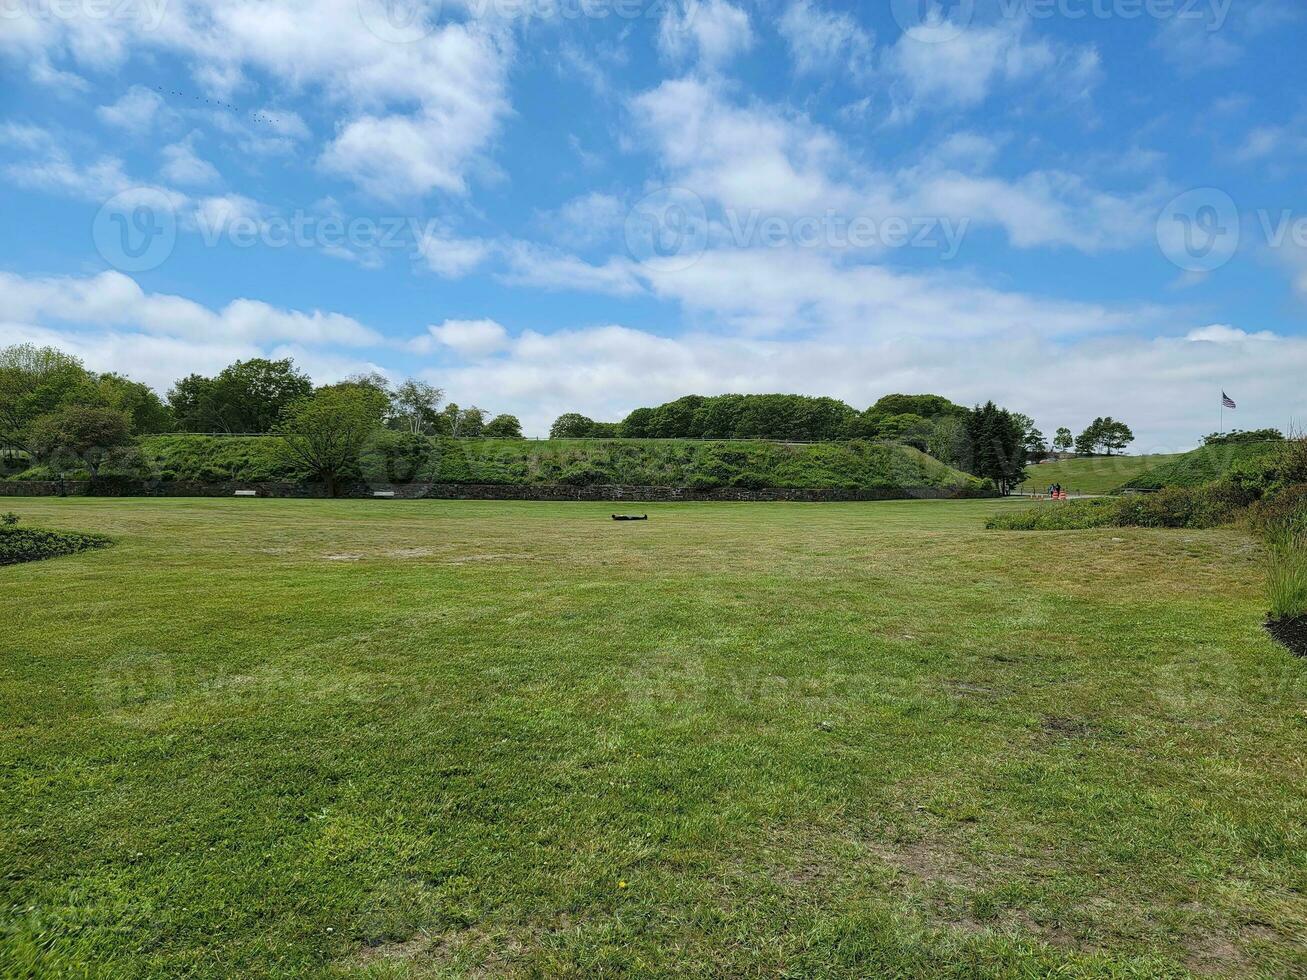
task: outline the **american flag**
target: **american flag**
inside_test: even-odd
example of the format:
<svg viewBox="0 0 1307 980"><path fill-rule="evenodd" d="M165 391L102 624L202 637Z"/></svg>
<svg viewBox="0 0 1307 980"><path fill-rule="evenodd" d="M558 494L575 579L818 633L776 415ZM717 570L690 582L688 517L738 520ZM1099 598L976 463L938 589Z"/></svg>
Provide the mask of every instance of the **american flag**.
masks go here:
<svg viewBox="0 0 1307 980"><path fill-rule="evenodd" d="M1233 409L1237 409L1236 403L1222 390L1222 403L1225 408Z"/></svg>

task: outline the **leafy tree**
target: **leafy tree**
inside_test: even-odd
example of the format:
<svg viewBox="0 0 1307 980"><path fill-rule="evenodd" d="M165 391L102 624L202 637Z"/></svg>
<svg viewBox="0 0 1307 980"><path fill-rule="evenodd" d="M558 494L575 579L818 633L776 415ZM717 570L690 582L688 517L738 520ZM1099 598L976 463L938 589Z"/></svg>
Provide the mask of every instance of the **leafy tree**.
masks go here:
<svg viewBox="0 0 1307 980"><path fill-rule="evenodd" d="M933 431L933 425L931 421L917 414L905 413L884 418L878 425L878 437L886 440L915 447L924 451L928 450L930 437Z"/></svg>
<svg viewBox="0 0 1307 980"><path fill-rule="evenodd" d="M992 480L1000 492L1006 495L1025 479L1024 429L1011 413L998 407L991 401L972 410L966 419L970 456L969 471L975 475Z"/></svg>
<svg viewBox="0 0 1307 980"><path fill-rule="evenodd" d="M617 427L617 434L622 438L634 439L650 437L653 416L654 412L653 408L643 407L633 410Z"/></svg>
<svg viewBox="0 0 1307 980"><path fill-rule="evenodd" d="M313 391L310 379L296 368L290 359L272 360L255 358L233 363L211 379L193 374L179 381L169 393L168 399L179 427L184 431L271 432L289 404L306 397Z"/></svg>
<svg viewBox="0 0 1307 980"><path fill-rule="evenodd" d="M93 477L97 476L101 464L110 451L132 443L130 421L125 412L110 408L78 405L70 405L35 420L29 427L28 443L33 454L40 460L57 465L70 457L85 465Z"/></svg>
<svg viewBox="0 0 1307 980"><path fill-rule="evenodd" d="M932 394L909 395L901 394L893 394L884 396L868 409L866 414L878 417L912 414L930 419L948 416L962 418L968 414L968 410L943 396Z"/></svg>
<svg viewBox="0 0 1307 980"><path fill-rule="evenodd" d="M1066 427L1059 427L1056 431L1053 443L1054 449L1058 452L1066 452L1070 451L1074 444L1074 439L1071 430Z"/></svg>
<svg viewBox="0 0 1307 980"><path fill-rule="evenodd" d="M501 414L496 416L487 423L482 432L483 436L489 438L506 438L519 439L523 438L521 424L517 417L509 414Z"/></svg>
<svg viewBox="0 0 1307 980"><path fill-rule="evenodd" d="M26 448L28 427L38 418L72 402L76 393L90 383L92 377L77 358L50 347L21 344L0 349L0 448Z"/></svg>
<svg viewBox="0 0 1307 980"><path fill-rule="evenodd" d="M1108 456L1110 456L1123 451L1129 443L1134 441L1135 437L1129 426L1110 417L1105 417L1100 434L1100 441Z"/></svg>
<svg viewBox="0 0 1307 980"><path fill-rule="evenodd" d="M1075 451L1082 455L1092 455L1096 454L1100 441L1103 421L1101 417L1096 419L1075 438Z"/></svg>
<svg viewBox="0 0 1307 980"><path fill-rule="evenodd" d="M1097 417L1075 440L1076 452L1088 455L1096 454L1100 449L1110 456L1122 450L1135 438L1129 427L1124 423L1109 417Z"/></svg>
<svg viewBox="0 0 1307 980"><path fill-rule="evenodd" d="M172 431L174 424L172 413L168 407L153 389L144 384L114 373L97 375L85 399L85 404L93 404L122 411L129 417L134 434L154 434Z"/></svg>
<svg viewBox="0 0 1307 980"><path fill-rule="evenodd" d="M706 400L703 396L687 395L655 408L650 423L650 436L654 438L695 438L702 434L701 424L696 432L696 414L703 406Z"/></svg>
<svg viewBox="0 0 1307 980"><path fill-rule="evenodd" d="M951 415L938 418L931 423L932 428L927 447L927 451L930 455L952 467L965 470L969 464L969 444L966 424L963 419Z"/></svg>
<svg viewBox="0 0 1307 980"><path fill-rule="evenodd" d="M550 428L550 439L589 438L592 433L595 422L593 420L578 413L566 413L557 418Z"/></svg>
<svg viewBox="0 0 1307 980"><path fill-rule="evenodd" d="M1012 417L1014 421L1023 431L1023 444L1027 460L1041 461L1048 456L1049 452L1044 436L1030 417L1021 413L1013 413Z"/></svg>
<svg viewBox="0 0 1307 980"><path fill-rule="evenodd" d="M362 452L376 433L388 408L388 401L382 393L367 385L347 383L320 389L290 404L284 411L279 431L283 438L286 453L290 461L306 470L312 477L324 483L330 496L338 496L343 481L358 472Z"/></svg>
<svg viewBox="0 0 1307 980"><path fill-rule="evenodd" d="M439 417L441 403L444 399L444 391L436 386L414 379L408 379L398 386L393 395L392 400L394 419L399 427L412 434L436 434L442 430Z"/></svg>
<svg viewBox="0 0 1307 980"><path fill-rule="evenodd" d="M479 407L471 406L460 413L455 431L458 438L477 438L483 436L486 423L486 412Z"/></svg>

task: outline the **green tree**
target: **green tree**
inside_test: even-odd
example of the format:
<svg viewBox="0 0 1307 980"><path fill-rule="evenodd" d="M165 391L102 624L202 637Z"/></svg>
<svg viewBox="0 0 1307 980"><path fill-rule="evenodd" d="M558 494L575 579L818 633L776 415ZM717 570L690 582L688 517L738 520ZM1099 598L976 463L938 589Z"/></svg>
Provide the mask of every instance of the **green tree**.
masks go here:
<svg viewBox="0 0 1307 980"><path fill-rule="evenodd" d="M1066 452L1070 451L1074 444L1074 439L1071 430L1066 427L1059 427L1056 431L1053 443L1053 448L1058 452Z"/></svg>
<svg viewBox="0 0 1307 980"><path fill-rule="evenodd" d="M1030 417L1022 413L1012 413L1013 421L1022 429L1025 454L1027 460L1041 461L1048 456L1049 452L1044 435L1038 428Z"/></svg>
<svg viewBox="0 0 1307 980"><path fill-rule="evenodd" d="M1001 494L1008 494L1025 479L1024 429L1011 412L999 408L991 401L972 410L967 419L967 428L970 456L969 472L992 481Z"/></svg>
<svg viewBox="0 0 1307 980"><path fill-rule="evenodd" d="M500 414L491 419L484 427L482 435L488 438L504 438L519 439L523 438L520 420L511 414Z"/></svg>
<svg viewBox="0 0 1307 980"><path fill-rule="evenodd" d="M643 407L634 410L618 425L617 432L621 438L635 439L650 438L653 415L653 408Z"/></svg>
<svg viewBox="0 0 1307 980"><path fill-rule="evenodd" d="M930 437L933 431L933 425L931 421L917 414L907 413L889 416L881 420L878 426L878 438L914 447L924 451L928 450Z"/></svg>
<svg viewBox="0 0 1307 980"><path fill-rule="evenodd" d="M1096 455L1101 442L1104 419L1099 416L1085 428L1075 439L1075 451L1082 455Z"/></svg>
<svg viewBox="0 0 1307 980"><path fill-rule="evenodd" d="M74 401L75 395L92 381L92 377L77 358L51 347L40 347L30 344L8 346L0 351L0 449L27 449L28 428L38 418Z"/></svg>
<svg viewBox="0 0 1307 980"><path fill-rule="evenodd" d="M289 461L307 471L311 477L324 483L330 496L338 496L344 480L358 474L362 453L380 429L389 403L383 394L370 386L347 383L320 389L287 405L279 429Z"/></svg>
<svg viewBox="0 0 1307 980"><path fill-rule="evenodd" d="M31 451L37 458L49 465L60 467L74 460L86 467L94 478L106 456L113 450L132 443L130 420L125 412L110 408L79 405L69 405L34 420L29 427L28 443Z"/></svg>
<svg viewBox="0 0 1307 980"><path fill-rule="evenodd" d="M124 412L129 417L133 434L153 434L173 431L174 421L170 409L153 389L144 384L114 373L96 375L86 399L86 404L96 404Z"/></svg>
<svg viewBox="0 0 1307 980"><path fill-rule="evenodd" d="M595 424L593 420L578 413L565 413L557 418L550 429L550 439L587 438L591 436Z"/></svg>
<svg viewBox="0 0 1307 980"><path fill-rule="evenodd" d="M444 391L438 387L419 380L407 379L396 388L392 399L393 417L398 427L412 434L434 435L442 430L439 418L440 408L444 398Z"/></svg>
<svg viewBox="0 0 1307 980"><path fill-rule="evenodd" d="M969 464L969 444L966 423L963 419L950 415L940 417L931 423L931 432L928 442L927 451L930 455L954 468L965 470Z"/></svg>
<svg viewBox="0 0 1307 980"><path fill-rule="evenodd" d="M1129 426L1110 417L1097 417L1075 440L1076 452L1092 456L1101 451L1110 456L1120 452L1135 438Z"/></svg>
<svg viewBox="0 0 1307 980"><path fill-rule="evenodd" d="M471 406L460 413L456 432L458 438L477 438L483 436L486 423L486 412L479 407Z"/></svg>
<svg viewBox="0 0 1307 980"><path fill-rule="evenodd" d="M912 414L932 419L947 416L961 418L967 415L968 411L965 407L954 403L946 397L933 394L908 395L904 394L892 394L884 396L868 409L867 414L883 417L906 414Z"/></svg>
<svg viewBox="0 0 1307 980"><path fill-rule="evenodd" d="M288 359L273 360L255 358L233 363L211 379L196 374L180 380L169 392L168 399L179 428L184 431L271 432L289 404L308 396L313 390L311 380Z"/></svg>
<svg viewBox="0 0 1307 980"><path fill-rule="evenodd" d="M1099 435L1100 444L1109 456L1122 452L1130 442L1134 442L1135 436L1128 425L1111 417L1107 417L1102 420L1102 424Z"/></svg>

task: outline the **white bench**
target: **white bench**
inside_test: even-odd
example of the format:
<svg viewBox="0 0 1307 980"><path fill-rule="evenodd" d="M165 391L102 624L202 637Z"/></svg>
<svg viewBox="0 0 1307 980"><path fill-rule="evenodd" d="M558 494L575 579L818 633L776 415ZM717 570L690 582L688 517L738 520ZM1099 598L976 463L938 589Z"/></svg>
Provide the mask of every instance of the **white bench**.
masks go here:
<svg viewBox="0 0 1307 980"><path fill-rule="evenodd" d="M372 496L376 498L394 498L396 495L394 491L373 491Z"/></svg>
<svg viewBox="0 0 1307 980"><path fill-rule="evenodd" d="M257 490L234 490L234 496L239 497L257 497Z"/></svg>

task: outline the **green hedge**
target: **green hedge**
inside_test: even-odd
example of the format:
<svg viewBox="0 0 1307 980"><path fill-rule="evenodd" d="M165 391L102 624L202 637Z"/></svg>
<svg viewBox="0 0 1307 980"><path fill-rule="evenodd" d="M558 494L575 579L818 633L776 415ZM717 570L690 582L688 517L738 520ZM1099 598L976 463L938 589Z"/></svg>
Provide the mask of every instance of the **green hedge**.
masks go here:
<svg viewBox="0 0 1307 980"><path fill-rule="evenodd" d="M10 514L0 515L0 565L6 565L40 560L78 553L85 550L107 547L112 543L111 539L103 535L66 532L37 528L26 528L17 526L17 516Z"/></svg>

